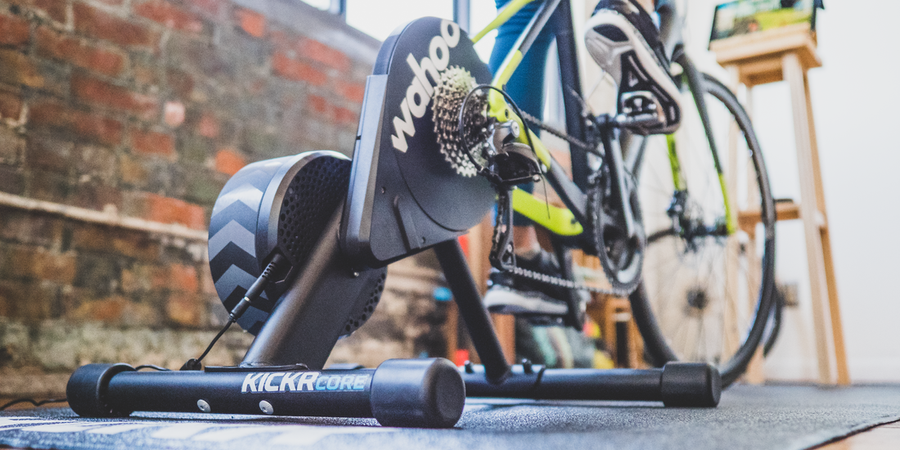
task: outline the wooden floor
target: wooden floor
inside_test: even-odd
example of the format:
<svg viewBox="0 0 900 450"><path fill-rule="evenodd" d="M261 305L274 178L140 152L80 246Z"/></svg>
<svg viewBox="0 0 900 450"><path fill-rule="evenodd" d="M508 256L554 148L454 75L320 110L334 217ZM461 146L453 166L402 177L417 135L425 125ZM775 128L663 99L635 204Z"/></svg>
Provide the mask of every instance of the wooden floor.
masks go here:
<svg viewBox="0 0 900 450"><path fill-rule="evenodd" d="M876 427L866 431L832 443L819 447L818 450L893 450L900 449L900 422L895 422Z"/></svg>

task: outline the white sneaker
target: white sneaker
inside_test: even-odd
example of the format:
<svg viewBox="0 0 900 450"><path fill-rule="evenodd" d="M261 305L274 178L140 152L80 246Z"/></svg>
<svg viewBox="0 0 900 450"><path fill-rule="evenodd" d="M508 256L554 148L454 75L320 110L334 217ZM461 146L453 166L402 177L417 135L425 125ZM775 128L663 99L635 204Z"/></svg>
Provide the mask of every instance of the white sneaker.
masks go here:
<svg viewBox="0 0 900 450"><path fill-rule="evenodd" d="M679 91L667 70L668 65L659 40L659 33L648 13L631 0L601 0L586 25L585 41L588 51L601 68L611 75L619 86L618 101L618 113L631 118L644 133L670 133L676 130L680 121Z"/></svg>

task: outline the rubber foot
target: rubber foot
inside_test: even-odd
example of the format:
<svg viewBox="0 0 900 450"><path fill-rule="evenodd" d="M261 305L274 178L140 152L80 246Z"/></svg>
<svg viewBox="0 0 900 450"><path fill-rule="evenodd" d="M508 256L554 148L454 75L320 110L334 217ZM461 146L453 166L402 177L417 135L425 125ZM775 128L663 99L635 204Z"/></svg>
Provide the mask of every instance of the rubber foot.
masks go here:
<svg viewBox="0 0 900 450"><path fill-rule="evenodd" d="M671 362L664 365L661 380L661 394L664 405L674 407L716 407L720 400L722 386L721 379L718 369L711 365L704 363L693 363Z"/></svg>
<svg viewBox="0 0 900 450"><path fill-rule="evenodd" d="M128 364L118 363L120 364L89 364L81 367L74 372L67 383L66 394L69 405L76 414L83 417L126 417L133 411L117 411L109 407L106 401L106 393L110 380L115 374L136 370Z"/></svg>
<svg viewBox="0 0 900 450"><path fill-rule="evenodd" d="M381 425L386 426L433 428L448 428L454 426L461 417L465 402L465 388L462 378L457 369L450 361L442 358L434 359L396 359L383 362L376 370L373 376L370 401L373 415Z"/></svg>

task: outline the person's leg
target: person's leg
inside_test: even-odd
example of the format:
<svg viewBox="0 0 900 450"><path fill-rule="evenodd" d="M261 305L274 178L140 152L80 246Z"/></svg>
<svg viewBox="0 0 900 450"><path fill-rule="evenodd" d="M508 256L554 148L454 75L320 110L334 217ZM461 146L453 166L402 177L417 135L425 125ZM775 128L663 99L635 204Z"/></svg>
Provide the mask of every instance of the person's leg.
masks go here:
<svg viewBox="0 0 900 450"><path fill-rule="evenodd" d="M543 87L546 62L549 48L553 41L553 37L549 27L545 27L522 61L505 88L507 92L519 108L532 116L541 117L543 112L543 96L540 91ZM490 70L495 74L513 46L538 9L538 2L533 2L525 7L499 28L493 51L489 63ZM541 252L532 222L517 213L514 216L514 228L513 243L517 254L529 260ZM498 11L510 0L496 0ZM520 187L530 192L533 188L533 184Z"/></svg>
<svg viewBox="0 0 900 450"><path fill-rule="evenodd" d="M567 312L567 304L562 300L566 294L561 288L515 276L508 272L492 271L489 282L490 287L484 298L484 304L491 312L523 315L537 323L554 323ZM544 74L549 47L554 40L550 28L546 27L539 35L526 54L512 77L505 87L506 92L521 110L536 117L541 117L543 110L543 96ZM515 213L514 221L513 242L517 257L517 265L523 268L552 275L559 274L559 267L552 255L540 249L534 225L526 218ZM528 5L499 28L496 42L489 64L495 74L519 37L538 9L539 3L535 2ZM497 0L498 10L507 4L509 0ZM530 192L534 185L518 186Z"/></svg>

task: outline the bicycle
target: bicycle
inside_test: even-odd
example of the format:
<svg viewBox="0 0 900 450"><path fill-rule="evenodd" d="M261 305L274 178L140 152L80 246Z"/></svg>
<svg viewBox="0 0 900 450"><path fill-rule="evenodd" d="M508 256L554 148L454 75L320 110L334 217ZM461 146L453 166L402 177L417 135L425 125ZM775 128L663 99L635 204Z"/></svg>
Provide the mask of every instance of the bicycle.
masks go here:
<svg viewBox="0 0 900 450"><path fill-rule="evenodd" d="M569 0L545 0L497 75L493 76L476 54L472 42L456 23L434 18L417 19L385 40L367 83L353 159L331 151L315 151L249 164L233 176L219 194L210 221L210 268L218 295L229 313L229 321L200 358L189 360L179 372L144 373L124 364L83 366L70 377L66 396L78 415L105 417L126 415L135 410L374 417L383 425L450 427L461 417L465 395L533 398L661 401L668 406L715 407L723 385L738 377L758 344L772 306L773 207L761 155L745 115L728 89L699 73L675 43L670 50L692 92L710 94L735 115L749 148L739 169L752 171L763 234L757 306L748 332L732 356L718 360L723 373L708 363L677 362L659 326L649 293L657 273L648 265L659 242L673 240L682 255L693 255L707 241L739 250L746 223L737 220L713 138L703 149L712 165L701 170L672 137L665 153L654 155L648 140L622 131L641 124L640 116L592 115L583 108ZM568 287L566 324L577 327L584 321L574 283L568 249L576 248L598 255L612 285L608 289L588 288L596 292L629 296L649 354L661 369L551 369L526 362L508 365L457 238L479 222L497 203L499 215L490 259L496 267ZM372 315L384 288L387 264L430 248L434 249L482 364L466 364L460 371L445 359L389 360L374 370L356 367L322 370L336 340L355 331ZM550 24L555 27L566 111L566 133L529 121L569 141L573 175L570 179L501 88L540 29ZM563 278L516 269L509 222L515 209L550 230ZM240 366L204 368L200 362L219 337L234 322L256 336ZM650 156L660 156L671 177L660 221L647 213L644 172L658 166ZM513 187L536 177L548 180L566 207L553 206ZM673 9L662 10L664 35L678 43ZM696 95L704 136L715 137L702 95ZM530 0L514 0L489 27L495 28ZM714 183L695 185L696 174L712 175ZM691 294L691 307L702 305L703 296ZM721 197L704 210L702 199ZM744 245L745 260L757 254Z"/></svg>
<svg viewBox="0 0 900 450"><path fill-rule="evenodd" d="M560 64L565 102L568 135L541 124L538 120L513 110L514 126L525 130L526 122L567 140L572 153L573 185L556 165L536 135L525 133L517 138L517 145L528 145L547 170L547 178L567 207L559 210L520 190L500 194L500 217L516 211L556 234L559 247L575 247L598 257L613 290L593 290L605 294L628 295L650 359L658 364L683 359L719 364L725 386L733 382L744 371L762 337L770 310L779 308L773 301L774 231L774 209L762 154L748 117L731 91L709 75L700 74L684 51L677 15L671 2L662 2L659 9L662 37L686 94L683 124L679 132L666 138L667 152L647 153L647 138L629 135L626 115L588 117L579 92L578 71L571 54L560 47ZM486 115L501 123L511 115L498 89L511 77L515 65L560 2L545 2L491 83ZM495 267L572 288L574 283L531 274L515 267L507 233L497 232L491 260ZM745 142L726 156L734 182L727 187L718 144L730 128L716 121L735 122ZM500 169L491 171L469 152L469 167L505 188L541 171L533 171L511 176L499 174L504 162L494 162ZM762 226L762 254L751 248L756 230L740 229L736 207L748 211L755 208ZM477 41L528 2L514 2L472 40ZM658 269L659 261L673 261L680 282L675 285L665 283L673 277ZM570 297L567 324L578 327L583 319L577 314L576 301ZM465 106L461 107L458 131L462 147L468 144L463 123ZM729 195L745 191L753 205L736 204ZM616 145L616 129L620 140L629 151L622 155ZM510 227L510 217L498 222L498 230ZM709 318L720 321L720 330L710 329ZM601 166L591 174L583 170L598 161ZM510 156L528 154L522 148L510 149ZM703 340L704 334L719 346L713 349ZM648 178L661 168L669 176ZM712 267L717 257L725 261L719 268ZM496 158L509 158L493 147ZM564 270L564 276L571 279L571 270ZM665 180L661 186L651 182Z"/></svg>

